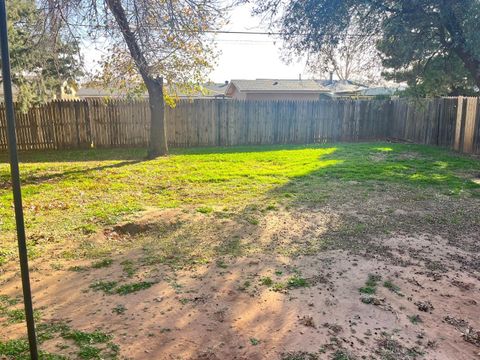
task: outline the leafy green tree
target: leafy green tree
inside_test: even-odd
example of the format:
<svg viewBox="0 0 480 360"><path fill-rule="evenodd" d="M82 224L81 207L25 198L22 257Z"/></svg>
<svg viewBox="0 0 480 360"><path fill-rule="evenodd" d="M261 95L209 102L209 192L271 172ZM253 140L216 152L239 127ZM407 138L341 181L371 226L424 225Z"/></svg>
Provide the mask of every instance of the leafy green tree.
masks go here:
<svg viewBox="0 0 480 360"><path fill-rule="evenodd" d="M340 46L352 38L359 37L372 38L381 56L385 78L400 81L405 81L412 87L412 91L422 95L437 95L471 93L480 87L480 33L479 29L480 9L480 1L476 0L268 0L257 4L256 13L270 14L273 22L282 32L288 51L298 54L326 54L333 47ZM353 33L349 30L353 24L359 29Z"/></svg>
<svg viewBox="0 0 480 360"><path fill-rule="evenodd" d="M81 67L81 60L78 55L78 47L73 43L64 41L61 34L47 31L45 26L48 22L47 13L41 11L37 8L34 0L8 0L7 4L8 14L8 26L11 57L12 79L17 91L16 101L20 104L21 110L26 111L30 106L47 101L74 88L78 77L82 74Z"/></svg>

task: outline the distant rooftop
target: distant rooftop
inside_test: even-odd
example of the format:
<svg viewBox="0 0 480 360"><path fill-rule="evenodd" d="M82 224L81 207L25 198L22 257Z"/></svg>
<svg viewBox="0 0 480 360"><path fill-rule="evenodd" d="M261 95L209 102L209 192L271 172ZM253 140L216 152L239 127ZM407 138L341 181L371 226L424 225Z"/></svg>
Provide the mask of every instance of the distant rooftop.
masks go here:
<svg viewBox="0 0 480 360"><path fill-rule="evenodd" d="M247 80L235 79L230 82L231 86L235 86L239 92L293 92L291 91L300 92L326 92L329 90L312 80L286 79L265 79Z"/></svg>
<svg viewBox="0 0 480 360"><path fill-rule="evenodd" d="M358 83L350 80L337 80L322 79L318 80L315 80L318 84L324 87L329 89L330 92L335 94L348 93L355 93L367 88L367 86Z"/></svg>

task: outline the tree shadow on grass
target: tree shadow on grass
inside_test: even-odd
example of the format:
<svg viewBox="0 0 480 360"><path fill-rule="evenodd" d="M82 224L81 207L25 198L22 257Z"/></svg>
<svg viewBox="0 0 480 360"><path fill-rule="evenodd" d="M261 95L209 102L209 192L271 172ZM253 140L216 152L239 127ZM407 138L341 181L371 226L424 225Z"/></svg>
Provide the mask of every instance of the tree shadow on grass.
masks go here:
<svg viewBox="0 0 480 360"><path fill-rule="evenodd" d="M19 154L19 159L20 163L37 163L76 162L123 160L140 161L146 159L146 149L142 148L114 148L112 149L106 149L62 150L42 150L20 151ZM9 162L8 152L0 152L0 164Z"/></svg>
<svg viewBox="0 0 480 360"><path fill-rule="evenodd" d="M73 175L84 175L92 172L105 170L110 169L115 169L137 164L142 162L145 160L132 160L128 161L124 161L117 163L105 165L90 167L85 168L76 170L72 170L56 173L52 173L45 175L36 175L34 174L26 176L21 176L21 181L23 185L38 184L45 182L49 182L53 180L60 180L63 178ZM10 180L10 173L2 174L0 172L0 189L6 189L11 187Z"/></svg>

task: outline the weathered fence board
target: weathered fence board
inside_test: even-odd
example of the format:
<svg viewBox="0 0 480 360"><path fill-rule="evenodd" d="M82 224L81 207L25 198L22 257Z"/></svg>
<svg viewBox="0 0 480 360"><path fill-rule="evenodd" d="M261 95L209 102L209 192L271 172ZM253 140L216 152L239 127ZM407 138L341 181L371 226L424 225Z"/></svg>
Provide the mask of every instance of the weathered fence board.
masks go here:
<svg viewBox="0 0 480 360"><path fill-rule="evenodd" d="M169 146L180 147L312 143L320 143L340 141L356 141L393 138L403 139L418 143L443 146L469 153L480 153L480 107L478 98L459 97L422 100L354 100L282 101L186 100L178 101L176 108L166 108L166 120ZM77 101L56 101L30 109L28 113L17 112L17 135L19 148L25 150L86 148L145 147L149 143L150 109L147 101L105 100L81 100ZM6 128L4 107L0 104L0 150L6 150Z"/></svg>

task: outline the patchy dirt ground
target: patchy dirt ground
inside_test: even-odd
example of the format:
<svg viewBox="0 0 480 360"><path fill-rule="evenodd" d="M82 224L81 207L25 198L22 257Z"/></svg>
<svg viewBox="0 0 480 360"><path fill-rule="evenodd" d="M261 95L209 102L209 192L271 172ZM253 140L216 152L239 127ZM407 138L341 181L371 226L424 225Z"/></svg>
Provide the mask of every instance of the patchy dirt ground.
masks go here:
<svg viewBox="0 0 480 360"><path fill-rule="evenodd" d="M116 255L102 261L64 262L34 261L32 275L35 303L41 312L41 324L67 324L71 328L92 332L97 330L110 335L119 348L118 357L128 359L457 359L480 359L479 249L478 214L468 216L479 200L427 200L417 199L413 207L407 195L396 201L398 194L378 192L365 201L325 204L321 206L270 206L245 209L241 214L220 210L204 213L191 209L151 210L93 236L92 242L142 245L121 247ZM76 348L57 336L43 341L42 348L46 351L74 358L103 358L79 356ZM2 295L10 300L20 296L18 274L7 270L2 276ZM0 339L6 340L24 335L23 324L14 323L0 328ZM452 223L442 218L454 219L460 209L464 215Z"/></svg>

